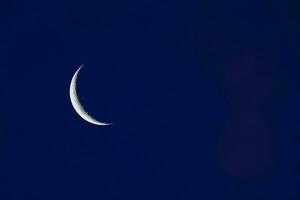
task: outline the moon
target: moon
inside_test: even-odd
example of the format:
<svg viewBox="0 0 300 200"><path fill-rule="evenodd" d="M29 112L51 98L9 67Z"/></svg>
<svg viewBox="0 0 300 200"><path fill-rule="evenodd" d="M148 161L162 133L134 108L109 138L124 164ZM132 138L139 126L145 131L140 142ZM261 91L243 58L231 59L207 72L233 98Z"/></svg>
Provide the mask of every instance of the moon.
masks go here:
<svg viewBox="0 0 300 200"><path fill-rule="evenodd" d="M90 123L95 125L104 126L110 125L113 123L106 123L98 121L95 119L90 115L88 113L84 108L80 102L78 97L77 90L76 85L77 87L77 82L78 74L84 65L83 63L75 73L71 81L69 93L71 102L73 107L79 116L86 121Z"/></svg>

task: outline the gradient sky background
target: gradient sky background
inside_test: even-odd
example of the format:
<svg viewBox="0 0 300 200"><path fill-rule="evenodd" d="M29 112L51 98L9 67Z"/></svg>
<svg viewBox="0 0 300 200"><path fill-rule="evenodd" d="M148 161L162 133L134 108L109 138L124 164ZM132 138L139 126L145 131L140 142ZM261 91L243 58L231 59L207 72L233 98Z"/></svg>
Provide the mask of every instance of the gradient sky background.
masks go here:
<svg viewBox="0 0 300 200"><path fill-rule="evenodd" d="M283 0L270 2L201 0L113 0L109 1L91 0L46 0L42 1L32 0L25 1L7 0L0 3L0 54L1 58L0 77L1 104L0 111L0 198L4 200L102 199L109 200L130 200L179 199L185 200L208 199L252 200L269 199L299 199L300 136L299 131L300 94L299 63L296 53L299 48L299 16L297 6ZM68 90L71 78L82 63L86 65L80 72L78 82L78 92L82 103L96 119L116 123L109 127L99 127L86 123L75 112L70 103Z"/></svg>

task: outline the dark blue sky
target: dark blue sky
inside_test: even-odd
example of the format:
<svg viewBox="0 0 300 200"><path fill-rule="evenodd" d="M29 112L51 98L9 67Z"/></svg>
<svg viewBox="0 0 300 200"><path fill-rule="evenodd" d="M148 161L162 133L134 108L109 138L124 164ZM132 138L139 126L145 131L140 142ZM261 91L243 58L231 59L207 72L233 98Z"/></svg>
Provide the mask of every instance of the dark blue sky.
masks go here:
<svg viewBox="0 0 300 200"><path fill-rule="evenodd" d="M0 49L1 60L0 75L1 106L0 111L1 134L0 151L0 198L5 200L66 199L145 200L164 199L225 199L236 200L271 199L299 199L299 166L300 162L299 119L300 104L298 59L296 55L299 42L299 32L297 6L285 1L259 2L178 0L174 1L160 0L99 1L93 0L53 1L25 1L7 0L0 3L1 42ZM69 100L69 84L74 73L83 62L85 66L80 73L78 81L78 91L81 102L96 119L116 123L109 127L94 126L82 120L75 112Z"/></svg>

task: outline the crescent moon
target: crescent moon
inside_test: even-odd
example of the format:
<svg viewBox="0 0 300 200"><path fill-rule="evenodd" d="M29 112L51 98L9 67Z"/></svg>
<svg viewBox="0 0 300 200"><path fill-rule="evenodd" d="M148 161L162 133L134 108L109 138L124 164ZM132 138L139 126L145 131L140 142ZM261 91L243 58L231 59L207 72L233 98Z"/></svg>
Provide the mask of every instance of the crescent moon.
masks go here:
<svg viewBox="0 0 300 200"><path fill-rule="evenodd" d="M81 69L84 65L81 65L77 71L75 73L71 81L69 93L70 95L70 99L73 107L79 116L86 121L92 124L102 126L111 125L111 123L106 123L98 121L95 119L90 115L88 113L84 108L80 102L77 94L77 90L76 85L77 87L77 81L78 75Z"/></svg>

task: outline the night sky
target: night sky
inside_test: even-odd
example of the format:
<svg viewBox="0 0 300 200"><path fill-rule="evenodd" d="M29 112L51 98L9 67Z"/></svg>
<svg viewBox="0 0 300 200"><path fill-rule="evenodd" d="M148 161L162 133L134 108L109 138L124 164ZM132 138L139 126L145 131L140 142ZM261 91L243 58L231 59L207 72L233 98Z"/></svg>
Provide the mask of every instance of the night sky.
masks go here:
<svg viewBox="0 0 300 200"><path fill-rule="evenodd" d="M295 200L300 198L300 97L299 60L298 55L300 42L299 15L298 6L287 1L155 0L30 0L26 1L4 0L0 2L0 93L0 200L58 200L63 199L84 200L201 200L258 200L262 199L279 200ZM113 122L113 126L96 126L86 122L73 109L69 96L70 80L81 64L85 64L78 77L78 92L80 100L89 113L99 121Z"/></svg>

